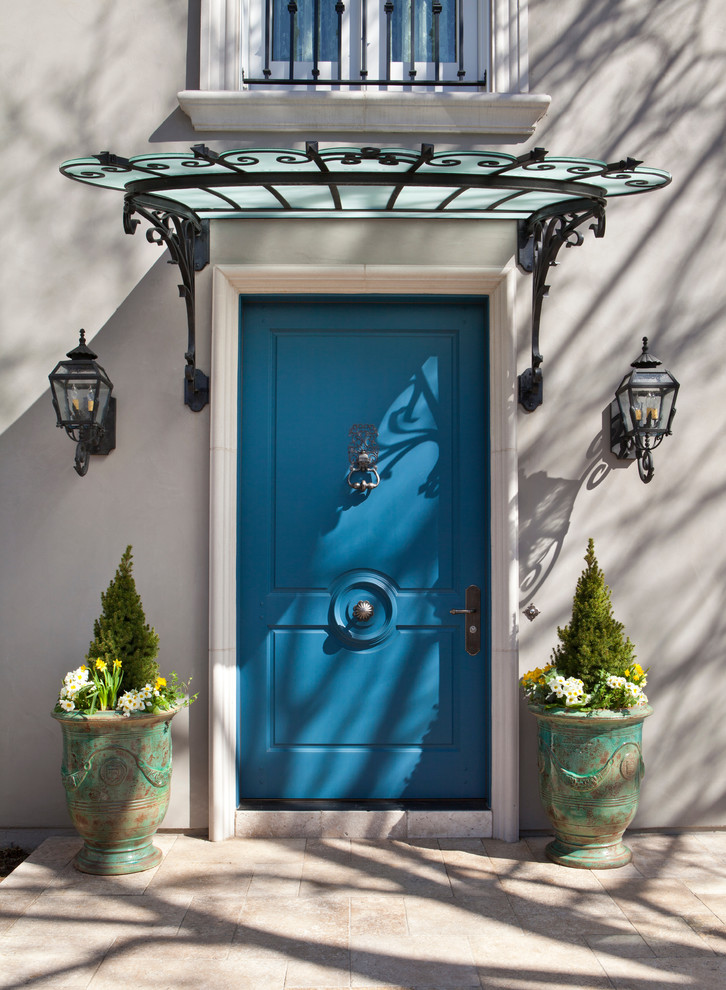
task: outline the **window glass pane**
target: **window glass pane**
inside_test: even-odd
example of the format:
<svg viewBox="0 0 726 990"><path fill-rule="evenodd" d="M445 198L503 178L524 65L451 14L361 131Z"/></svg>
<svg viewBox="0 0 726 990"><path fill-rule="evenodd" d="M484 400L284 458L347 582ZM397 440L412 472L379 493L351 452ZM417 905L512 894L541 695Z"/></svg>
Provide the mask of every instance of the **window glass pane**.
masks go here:
<svg viewBox="0 0 726 990"><path fill-rule="evenodd" d="M294 61L313 62L315 39L314 25L317 18L319 34L318 45L318 61L337 61L337 15L335 9L335 0L296 0ZM288 7L288 0L273 0L272 60L289 61L290 53L291 16Z"/></svg>
<svg viewBox="0 0 726 990"><path fill-rule="evenodd" d="M392 17L392 61L411 62L411 31L412 1L413 11L415 61L430 62L435 61L435 52L433 0L393 0L394 6ZM439 48L439 62L456 62L455 41L455 0L440 0L442 10L438 16Z"/></svg>

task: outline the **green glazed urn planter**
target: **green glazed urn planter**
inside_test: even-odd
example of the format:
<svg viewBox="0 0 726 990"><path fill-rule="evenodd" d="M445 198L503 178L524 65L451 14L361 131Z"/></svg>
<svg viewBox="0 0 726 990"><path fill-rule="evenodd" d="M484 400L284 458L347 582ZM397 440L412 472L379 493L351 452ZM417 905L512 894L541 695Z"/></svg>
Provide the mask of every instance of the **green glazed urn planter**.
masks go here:
<svg viewBox="0 0 726 990"><path fill-rule="evenodd" d="M91 715L53 712L52 716L60 723L63 737L63 754L61 770L68 808L74 826L85 842L75 861L75 866L82 872L99 875L125 875L151 869L161 861L162 854L151 842L168 809L172 763L170 723L178 708L156 714L142 713L125 716L111 710Z"/></svg>
<svg viewBox="0 0 726 990"><path fill-rule="evenodd" d="M583 711L528 704L538 724L538 761L540 798L554 829L556 838L546 847L547 856L554 862L565 866L587 869L605 869L621 867L631 861L632 853L622 840L624 832L636 813L644 767L642 756L642 723L653 711L650 705L644 704L625 709Z"/></svg>

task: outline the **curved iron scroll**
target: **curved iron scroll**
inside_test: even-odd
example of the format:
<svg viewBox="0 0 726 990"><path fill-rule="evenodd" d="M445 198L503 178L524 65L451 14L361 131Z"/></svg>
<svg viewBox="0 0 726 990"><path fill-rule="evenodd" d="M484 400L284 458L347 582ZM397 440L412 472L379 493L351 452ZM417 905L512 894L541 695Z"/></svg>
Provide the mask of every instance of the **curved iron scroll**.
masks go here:
<svg viewBox="0 0 726 990"><path fill-rule="evenodd" d="M186 302L188 333L188 345L185 354L186 363L184 389L184 401L194 412L202 409L209 403L209 378L196 365L196 353L195 272L203 269L209 261L209 221L201 221L191 210L186 214L170 210L163 200L155 201L153 196L131 195L124 197L123 224L126 233L133 235L140 221L132 216L136 213L150 224L145 236L149 242L168 247L173 264L178 265L183 283L178 286L180 295Z"/></svg>
<svg viewBox="0 0 726 990"><path fill-rule="evenodd" d="M541 366L543 359L539 346L539 333L542 301L547 296L550 287L546 281L550 267L555 267L558 253L563 245L568 248L581 245L585 239L578 228L589 220L594 220L590 225L595 237L602 238L605 232L605 202L598 200L584 200L576 204L569 202L561 213L535 213L526 221L520 221L518 225L518 263L525 271L533 273L532 303L532 332L531 367L519 375L519 402L528 412L535 409L543 402L543 379Z"/></svg>

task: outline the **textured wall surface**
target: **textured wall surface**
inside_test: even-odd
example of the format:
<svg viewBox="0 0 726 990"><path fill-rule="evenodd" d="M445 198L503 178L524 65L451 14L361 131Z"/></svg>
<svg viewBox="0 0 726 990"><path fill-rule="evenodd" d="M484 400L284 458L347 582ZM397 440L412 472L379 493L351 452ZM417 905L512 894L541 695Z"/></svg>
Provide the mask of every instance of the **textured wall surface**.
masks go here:
<svg viewBox="0 0 726 990"><path fill-rule="evenodd" d="M0 824L11 826L68 825L59 771L61 750L59 729L49 717L63 674L83 661L104 591L127 544L134 545L136 580L149 620L161 637L160 665L204 689L207 673L208 411L193 415L183 405L183 374L186 333L185 308L177 293L178 274L138 230L134 238L123 235L120 197L71 183L57 172L62 160L108 149L122 155L143 152L175 115L176 92L186 84L187 16L185 5L166 0L150 5L140 0L118 5L76 0L53 5L33 0L21 7L5 7L1 46L2 110L1 189L6 251L0 296L0 569ZM55 427L46 375L77 340L80 326L113 380L118 401L117 449L106 458L93 458L86 478L73 471L73 444ZM203 701L174 720L175 769L168 826L206 824L207 704ZM199 362L208 365L208 340Z"/></svg>
<svg viewBox="0 0 726 990"><path fill-rule="evenodd" d="M552 94L552 108L533 142L560 154L584 154L614 162L629 155L672 172L674 181L666 190L609 205L606 238L596 241L588 231L583 246L562 251L543 310L541 342L545 360L545 406L520 418L520 499L522 606L533 600L543 613L531 624L522 616L521 670L543 664L556 640L556 627L568 621L572 597L590 535L612 592L616 617L624 622L644 667L652 664L647 693L656 711L644 730L646 772L636 824L646 827L726 824L726 788L719 772L726 736L719 698L726 634L722 597L726 574L726 555L722 541L726 463L723 454L725 368L720 360L726 312L726 290L720 256L726 147L724 137L726 10L717 0L534 2L530 6L531 87ZM636 465L612 460L603 443L601 415L640 349L641 336L649 336L652 350L682 383L673 433L655 454L656 475L648 487L639 482ZM522 725L521 826L533 828L543 823L536 795L534 728L525 714ZM527 364L527 340L521 335L522 367Z"/></svg>

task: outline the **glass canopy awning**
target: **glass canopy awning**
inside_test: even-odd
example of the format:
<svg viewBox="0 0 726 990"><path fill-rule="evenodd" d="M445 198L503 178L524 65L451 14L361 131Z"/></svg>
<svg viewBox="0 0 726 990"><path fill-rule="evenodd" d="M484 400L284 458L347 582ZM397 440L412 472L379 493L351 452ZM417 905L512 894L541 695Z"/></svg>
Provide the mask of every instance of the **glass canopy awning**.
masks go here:
<svg viewBox="0 0 726 990"><path fill-rule="evenodd" d="M188 340L185 375L185 401L194 411L205 407L209 396L208 377L195 367L195 274L209 262L209 221L253 218L449 218L518 221L518 265L533 275L532 366L519 377L519 402L530 412L542 403L542 356L538 348L541 303L549 288L545 279L561 248L583 243L579 228L588 221L596 237L604 236L606 200L665 187L671 180L669 173L631 158L612 163L592 159L550 156L540 147L517 157L497 151L436 152L433 145L423 144L419 150L364 147L320 148L316 142L307 142L304 150L236 150L217 153L199 143L188 153L148 153L128 159L106 152L62 163L61 173L78 182L124 192L123 222L126 233L133 234L142 218L151 225L145 234L151 242L167 246L183 277L180 291L187 305Z"/></svg>
<svg viewBox="0 0 726 990"><path fill-rule="evenodd" d="M60 171L69 178L91 185L121 190L130 200L153 209L168 209L203 220L285 216L298 217L365 216L495 218L520 221L579 200L604 202L609 197L639 193L669 184L669 173L630 159L610 164L583 158L550 157L542 148L517 157L499 152L435 152L433 145L424 145L419 151L349 147L320 150L310 142L304 151L238 150L218 154L199 144L188 153L143 154L127 160L108 153L64 162Z"/></svg>

